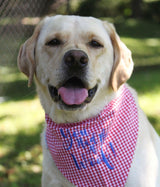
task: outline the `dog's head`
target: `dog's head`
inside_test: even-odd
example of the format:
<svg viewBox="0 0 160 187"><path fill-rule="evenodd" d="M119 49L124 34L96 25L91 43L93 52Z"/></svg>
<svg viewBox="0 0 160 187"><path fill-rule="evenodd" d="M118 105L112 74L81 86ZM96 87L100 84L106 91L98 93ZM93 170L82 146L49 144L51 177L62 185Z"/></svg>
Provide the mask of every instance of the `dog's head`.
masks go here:
<svg viewBox="0 0 160 187"><path fill-rule="evenodd" d="M130 50L122 43L113 26L113 25L107 22L103 22L97 19L89 17L69 16L57 16L53 17L48 17L41 21L35 29L33 34L21 47L18 58L18 63L20 70L28 76L30 85L35 74L37 87L43 105L46 111L50 110L47 105L53 105L61 110L79 110L95 102L103 96L101 95L107 95L107 91L111 89L116 92L122 84L126 82L131 75L133 67L133 64Z"/></svg>

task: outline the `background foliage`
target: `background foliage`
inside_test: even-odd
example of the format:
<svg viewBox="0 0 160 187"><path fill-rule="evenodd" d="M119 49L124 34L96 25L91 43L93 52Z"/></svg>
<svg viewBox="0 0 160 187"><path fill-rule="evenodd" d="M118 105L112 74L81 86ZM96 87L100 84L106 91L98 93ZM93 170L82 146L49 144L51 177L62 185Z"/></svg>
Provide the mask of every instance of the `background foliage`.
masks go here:
<svg viewBox="0 0 160 187"><path fill-rule="evenodd" d="M95 16L104 20L108 20L114 23L119 34L123 42L131 49L135 65L135 70L129 82L138 92L140 104L158 133L160 134L160 72L160 24L159 26L160 18L160 1L156 1L128 0L124 1L120 0L115 1L109 0L49 0L31 0L26 1L24 0L4 0L0 2L0 187L36 187L40 185L42 154L40 143L40 134L43 128L44 118L44 114L36 94L36 89L34 83L31 88L27 88L27 78L18 71L16 63L16 59L19 47L31 34L36 23L46 14L77 14L85 16Z"/></svg>

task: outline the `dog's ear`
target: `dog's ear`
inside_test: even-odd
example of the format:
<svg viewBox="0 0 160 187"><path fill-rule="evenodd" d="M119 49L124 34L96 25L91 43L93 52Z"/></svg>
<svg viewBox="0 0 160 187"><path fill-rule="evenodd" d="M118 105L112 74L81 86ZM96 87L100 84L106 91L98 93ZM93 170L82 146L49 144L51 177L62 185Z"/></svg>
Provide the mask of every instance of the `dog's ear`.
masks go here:
<svg viewBox="0 0 160 187"><path fill-rule="evenodd" d="M31 84L33 80L34 75L36 66L35 55L35 51L36 45L38 38L42 26L42 22L40 22L35 29L33 34L20 48L17 60L18 66L21 72L23 72L28 78L28 86L31 86Z"/></svg>
<svg viewBox="0 0 160 187"><path fill-rule="evenodd" d="M107 31L109 34L112 42L114 53L114 62L110 79L110 84L113 90L116 91L117 91L119 87L129 79L132 73L134 64L132 59L131 52L126 46L120 39L112 23L104 22L104 26Z"/></svg>

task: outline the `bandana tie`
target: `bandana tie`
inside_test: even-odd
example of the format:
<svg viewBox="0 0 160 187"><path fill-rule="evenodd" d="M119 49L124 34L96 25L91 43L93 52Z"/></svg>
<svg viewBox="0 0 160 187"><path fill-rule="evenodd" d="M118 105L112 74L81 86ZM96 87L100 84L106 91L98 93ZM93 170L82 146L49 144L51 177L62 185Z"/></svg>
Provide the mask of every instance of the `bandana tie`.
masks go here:
<svg viewBox="0 0 160 187"><path fill-rule="evenodd" d="M133 159L138 135L138 113L135 101L130 91L126 86L122 86L120 90L120 95L110 102L96 117L75 123L57 124L46 114L47 129L46 130L46 139L48 148L57 167L61 172L70 182L79 187L122 187L125 185Z"/></svg>

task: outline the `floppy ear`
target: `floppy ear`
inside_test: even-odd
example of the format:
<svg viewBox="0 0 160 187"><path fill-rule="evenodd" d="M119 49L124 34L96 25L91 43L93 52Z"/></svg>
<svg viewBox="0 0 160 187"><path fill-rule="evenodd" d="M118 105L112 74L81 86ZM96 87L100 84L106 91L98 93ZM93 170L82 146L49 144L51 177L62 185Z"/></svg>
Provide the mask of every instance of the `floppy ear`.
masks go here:
<svg viewBox="0 0 160 187"><path fill-rule="evenodd" d="M33 34L20 48L17 60L20 71L24 73L29 79L28 80L28 86L30 86L33 80L34 75L36 66L35 57L35 50L38 37L40 33L41 25L43 24L39 24L35 29Z"/></svg>
<svg viewBox="0 0 160 187"><path fill-rule="evenodd" d="M120 39L113 25L107 22L104 22L104 25L110 36L112 42L114 53L114 62L110 79L110 84L113 90L116 91L117 91L119 87L129 79L132 73L134 64L132 59L131 52L126 46Z"/></svg>

